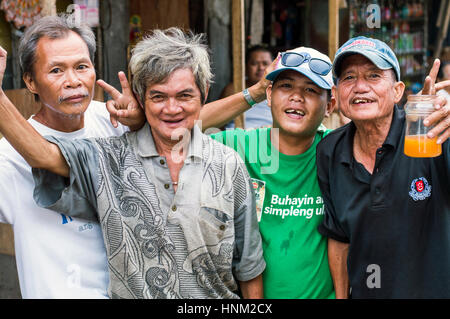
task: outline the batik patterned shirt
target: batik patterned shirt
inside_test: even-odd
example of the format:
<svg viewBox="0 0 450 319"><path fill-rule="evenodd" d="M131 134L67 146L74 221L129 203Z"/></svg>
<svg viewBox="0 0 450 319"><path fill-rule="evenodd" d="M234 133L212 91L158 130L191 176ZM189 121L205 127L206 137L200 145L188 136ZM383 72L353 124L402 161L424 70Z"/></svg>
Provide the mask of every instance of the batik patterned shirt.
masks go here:
<svg viewBox="0 0 450 319"><path fill-rule="evenodd" d="M255 208L255 201L248 173L241 159L234 151L202 134L198 127L193 128L184 165L180 171L177 192L173 188L166 159L157 153L150 127L146 124L141 130L124 134L120 137L68 140L49 137L49 141L58 145L70 168L70 178L64 178L44 170L34 169L35 186L35 200L40 206L64 212L69 216L100 221L107 252L110 275L109 295L113 298L238 298L236 281L248 281L260 275L265 267Z"/></svg>

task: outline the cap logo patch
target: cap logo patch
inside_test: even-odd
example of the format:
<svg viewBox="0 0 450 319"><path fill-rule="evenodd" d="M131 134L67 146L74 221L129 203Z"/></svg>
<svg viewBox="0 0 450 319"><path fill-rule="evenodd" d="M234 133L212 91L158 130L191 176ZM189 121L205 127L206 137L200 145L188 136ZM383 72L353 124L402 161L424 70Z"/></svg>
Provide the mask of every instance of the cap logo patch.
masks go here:
<svg viewBox="0 0 450 319"><path fill-rule="evenodd" d="M412 181L409 194L414 201L424 200L425 199L431 196L431 191L432 187L429 184L425 177L419 177L421 178L417 178Z"/></svg>
<svg viewBox="0 0 450 319"><path fill-rule="evenodd" d="M343 48L342 47L342 51L344 51L354 46L359 45L369 46L375 48L376 46L377 45L373 42L368 40L355 40L355 41L348 45Z"/></svg>

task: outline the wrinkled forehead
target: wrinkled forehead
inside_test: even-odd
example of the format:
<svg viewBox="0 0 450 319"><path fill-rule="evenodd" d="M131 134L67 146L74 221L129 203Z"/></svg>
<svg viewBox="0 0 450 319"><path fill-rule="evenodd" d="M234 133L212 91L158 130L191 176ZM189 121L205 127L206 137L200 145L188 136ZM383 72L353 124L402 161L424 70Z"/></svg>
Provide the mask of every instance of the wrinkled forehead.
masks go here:
<svg viewBox="0 0 450 319"><path fill-rule="evenodd" d="M364 66L370 69L376 69L380 70L371 60L364 56L360 54L353 54L343 58L340 68L340 75L344 72L348 71L350 69L361 66Z"/></svg>

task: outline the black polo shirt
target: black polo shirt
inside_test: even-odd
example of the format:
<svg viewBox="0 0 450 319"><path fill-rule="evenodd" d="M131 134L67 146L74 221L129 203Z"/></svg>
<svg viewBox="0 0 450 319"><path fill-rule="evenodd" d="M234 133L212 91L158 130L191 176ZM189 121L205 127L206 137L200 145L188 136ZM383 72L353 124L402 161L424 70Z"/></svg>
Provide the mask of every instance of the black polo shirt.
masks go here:
<svg viewBox="0 0 450 319"><path fill-rule="evenodd" d="M404 111L395 107L391 128L383 145L377 151L374 171L371 175L353 156L353 140L356 128L352 122L332 132L318 144L317 151L318 178L325 205L325 214L323 223L319 227L319 232L323 235L349 244L348 266L349 278L353 298L450 298L450 145L448 139L443 145L443 155L433 158L410 158L403 154L405 117Z"/></svg>

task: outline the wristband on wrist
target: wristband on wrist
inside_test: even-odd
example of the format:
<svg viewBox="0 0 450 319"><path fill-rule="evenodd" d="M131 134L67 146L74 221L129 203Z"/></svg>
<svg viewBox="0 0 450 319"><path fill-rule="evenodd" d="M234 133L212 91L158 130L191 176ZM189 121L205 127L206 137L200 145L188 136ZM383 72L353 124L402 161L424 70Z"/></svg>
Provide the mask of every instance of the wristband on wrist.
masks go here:
<svg viewBox="0 0 450 319"><path fill-rule="evenodd" d="M256 103L251 96L248 90L249 89L245 89L241 92L243 93L245 99L250 106L251 107L256 104Z"/></svg>

